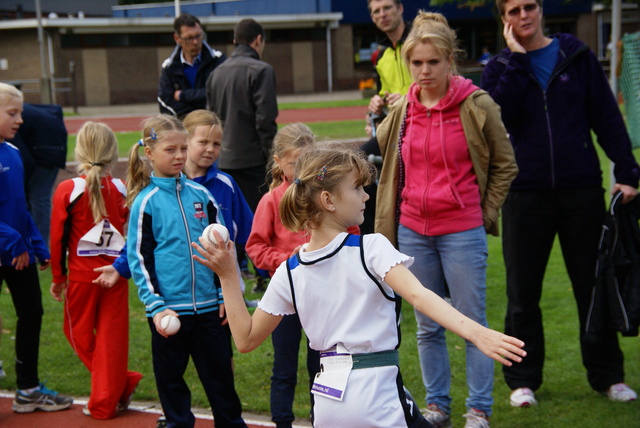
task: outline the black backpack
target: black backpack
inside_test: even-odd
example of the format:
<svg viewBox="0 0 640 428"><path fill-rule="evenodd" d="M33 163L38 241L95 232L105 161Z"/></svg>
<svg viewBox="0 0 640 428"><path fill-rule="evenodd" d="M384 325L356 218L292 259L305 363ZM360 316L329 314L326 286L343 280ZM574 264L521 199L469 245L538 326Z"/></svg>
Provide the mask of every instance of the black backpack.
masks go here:
<svg viewBox="0 0 640 428"><path fill-rule="evenodd" d="M592 294L592 299L585 328L586 339L595 341L599 332L605 329L612 328L626 336L638 336L640 323L640 197L635 198L627 204L622 204L622 194L618 191L613 197L603 225L598 251L598 256L596 268L596 281Z"/></svg>

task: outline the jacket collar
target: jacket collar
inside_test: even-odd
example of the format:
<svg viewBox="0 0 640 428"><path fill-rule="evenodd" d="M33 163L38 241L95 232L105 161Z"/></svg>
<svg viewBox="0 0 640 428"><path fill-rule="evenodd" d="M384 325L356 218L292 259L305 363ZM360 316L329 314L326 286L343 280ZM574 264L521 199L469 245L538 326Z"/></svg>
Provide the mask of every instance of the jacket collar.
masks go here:
<svg viewBox="0 0 640 428"><path fill-rule="evenodd" d="M401 37L399 41L397 42L396 47L402 45L406 39L411 29L411 24L413 23L405 21L405 28ZM380 45L393 48L394 46L391 40L385 34L384 38L380 41Z"/></svg>
<svg viewBox="0 0 640 428"><path fill-rule="evenodd" d="M232 57L240 56L249 57L259 60L260 60L260 58L257 52L247 44L238 44L232 54Z"/></svg>
<svg viewBox="0 0 640 428"><path fill-rule="evenodd" d="M153 172L150 178L152 184L164 191L175 192L177 185L179 184L178 191L184 187L186 181L186 177L182 172L178 178L172 178L156 177Z"/></svg>
<svg viewBox="0 0 640 428"><path fill-rule="evenodd" d="M218 58L222 56L222 52L216 50L203 41L202 49L198 57L203 65L207 63L207 62L211 61L214 56ZM182 66L182 49L180 45L176 45L170 56L163 62L162 67L165 68L173 66L173 67Z"/></svg>

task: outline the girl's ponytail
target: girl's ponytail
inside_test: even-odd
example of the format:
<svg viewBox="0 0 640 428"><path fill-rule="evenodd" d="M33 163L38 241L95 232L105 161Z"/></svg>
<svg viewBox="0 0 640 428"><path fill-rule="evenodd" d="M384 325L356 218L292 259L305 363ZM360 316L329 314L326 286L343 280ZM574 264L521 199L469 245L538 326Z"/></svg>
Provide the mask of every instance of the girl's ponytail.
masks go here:
<svg viewBox="0 0 640 428"><path fill-rule="evenodd" d="M187 133L182 123L176 118L172 116L162 114L147 118L143 124L142 138L130 149L129 156L129 164L127 174L127 193L126 204L130 208L136 197L150 182L150 172L145 164L139 154L139 149L142 147L154 150L155 145L163 139L164 135L168 132L179 132L185 134Z"/></svg>
<svg viewBox="0 0 640 428"><path fill-rule="evenodd" d="M108 216L103 197L101 179L109 173L112 165L118 160L118 147L117 140L112 130L106 124L88 121L84 124L78 132L75 150L75 158L78 162L77 173L86 175L86 187L93 218L96 224Z"/></svg>
<svg viewBox="0 0 640 428"><path fill-rule="evenodd" d="M129 162L126 180L127 190L126 205L130 208L138 194L150 183L150 179L149 172L139 154L139 149L145 145L142 138L130 149L129 156Z"/></svg>

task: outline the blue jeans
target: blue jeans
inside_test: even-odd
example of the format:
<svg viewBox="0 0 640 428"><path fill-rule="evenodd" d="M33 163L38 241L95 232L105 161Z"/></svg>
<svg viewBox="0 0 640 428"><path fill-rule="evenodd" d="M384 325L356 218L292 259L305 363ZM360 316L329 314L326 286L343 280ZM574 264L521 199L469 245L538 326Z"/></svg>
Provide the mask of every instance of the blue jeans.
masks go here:
<svg viewBox="0 0 640 428"><path fill-rule="evenodd" d="M399 251L416 258L410 269L425 287L442 297L445 293L445 281L449 288L452 304L460 312L482 325L487 327L486 312L486 272L488 251L486 233L483 226L462 232L438 236L424 236L400 225L398 232ZM450 386L451 374L444 328L422 313L415 311L418 326L417 341L424 385L427 389L426 404L437 404L441 410L450 413L451 405ZM493 380L493 360L486 356L472 343L466 341L466 372L469 395L466 401L467 408L474 408L491 415Z"/></svg>

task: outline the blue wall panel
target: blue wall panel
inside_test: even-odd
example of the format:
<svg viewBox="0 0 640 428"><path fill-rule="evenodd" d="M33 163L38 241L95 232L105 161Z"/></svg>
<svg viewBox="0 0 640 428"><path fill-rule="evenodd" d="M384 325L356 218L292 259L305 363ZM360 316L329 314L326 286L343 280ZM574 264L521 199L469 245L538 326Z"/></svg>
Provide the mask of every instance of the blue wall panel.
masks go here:
<svg viewBox="0 0 640 428"><path fill-rule="evenodd" d="M371 23L370 16L367 7L367 0L241 0L216 3L188 5L183 3L180 10L199 16L208 16L212 14L222 16L245 15L252 16L259 15L343 12L344 17L342 22L347 24L358 23ZM420 9L442 12L450 20L476 20L492 18L495 14L495 7L492 1L485 6L472 9L457 6L457 2L448 3L442 6L429 7L429 0L403 0L405 20L412 20ZM592 0L574 0L570 2L563 0L548 0L543 3L545 16L555 16L572 15L590 12ZM146 8L119 10L113 12L113 17L149 17L174 16L174 4L153 8Z"/></svg>
<svg viewBox="0 0 640 428"><path fill-rule="evenodd" d="M250 16L261 15L288 14L331 13L331 0L241 0L239 1L230 1L214 3L196 4L192 5L188 4L181 4L181 11L198 16L208 16L213 14L220 16L246 15ZM120 10L114 10L113 17L151 17L174 16L175 11L173 3L152 8L135 8Z"/></svg>
<svg viewBox="0 0 640 428"><path fill-rule="evenodd" d="M486 6L475 8L472 10L464 7L458 8L457 2L453 2L440 6L429 7L429 0L403 0L404 12L405 20L412 20L420 9L435 11L442 13L450 20L471 20L493 18L495 9L495 3L491 0ZM331 0L332 12L342 12L344 16L343 23L364 23L371 22L371 20L367 6L367 0ZM550 16L573 15L581 13L587 13L591 11L592 0L575 0L568 2L565 0L548 0L544 2L544 11L545 15Z"/></svg>

